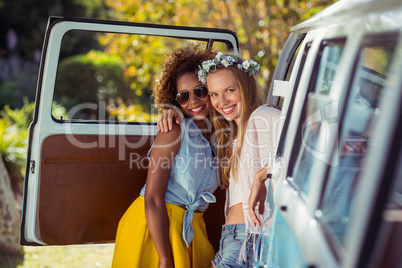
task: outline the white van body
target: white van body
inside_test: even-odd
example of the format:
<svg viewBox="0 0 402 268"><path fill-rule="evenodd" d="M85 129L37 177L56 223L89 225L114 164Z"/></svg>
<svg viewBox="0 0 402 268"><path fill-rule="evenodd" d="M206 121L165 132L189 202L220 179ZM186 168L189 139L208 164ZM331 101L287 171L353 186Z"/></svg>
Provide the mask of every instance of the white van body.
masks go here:
<svg viewBox="0 0 402 268"><path fill-rule="evenodd" d="M401 267L402 259L398 252L402 245L401 225L402 217L401 172L402 160L401 156L402 48L401 38L402 26L402 1L348 1L338 2L304 22L291 28L291 34L282 52L274 77L279 81L287 72L287 82L276 81L272 84L268 103L277 103L282 96L283 130L278 144L277 163L273 172L274 190L273 197L279 218L283 218L282 227L292 234L299 247L300 254L292 254L285 235L274 238L277 242L269 244L280 256L255 256L266 261L256 262L256 266L273 267L291 267L274 258L288 257L296 263L317 267ZM294 52L294 69L285 69L280 66L290 59ZM353 152L349 148L355 144L368 144L367 148ZM336 212L342 202L347 212ZM297 262L298 256L302 256L303 261ZM275 227L269 235L275 236ZM337 188L348 180L347 185ZM335 222L338 227L330 227ZM341 225L342 231L336 230Z"/></svg>
<svg viewBox="0 0 402 268"><path fill-rule="evenodd" d="M282 106L282 116L277 128L278 142L276 161L271 168L273 191L266 198L273 211L272 224L266 225L255 258L255 267L402 267L402 255L398 254L402 246L402 161L401 148L402 126L402 2L398 0L341 0L307 20L291 28L291 33L282 50L270 89L267 103ZM154 122L117 122L101 116L97 117L69 118L58 117L52 102L63 99L58 90L63 47L64 42L88 34L114 34L116 39L124 35L133 45L146 38L162 38L168 45L187 40L203 43L207 47L239 51L236 33L227 30L80 19L50 18L45 38L38 81L35 114L30 129L21 226L21 244L26 245L65 245L113 242L119 219L138 194L146 179L146 168L132 168L130 154L137 153L144 162L157 130ZM207 210L205 219L211 241L217 250L223 215L224 193L216 192L218 203ZM89 103L88 109L98 112L105 106L105 102ZM156 54L164 49L156 48ZM77 92L87 90L79 88Z"/></svg>

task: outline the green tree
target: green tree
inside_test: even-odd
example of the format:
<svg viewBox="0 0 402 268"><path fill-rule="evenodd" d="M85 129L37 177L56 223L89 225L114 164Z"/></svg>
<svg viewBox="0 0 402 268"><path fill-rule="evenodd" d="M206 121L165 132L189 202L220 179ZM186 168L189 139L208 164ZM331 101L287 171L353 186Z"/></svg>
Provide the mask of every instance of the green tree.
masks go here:
<svg viewBox="0 0 402 268"><path fill-rule="evenodd" d="M129 89L123 79L123 71L121 66L123 65L121 58L114 55L110 55L100 51L93 50L83 55L72 56L65 59L60 62L55 89L55 100L69 110L74 106L80 103L86 102L93 103L97 103L101 101L107 102L115 98L116 95L126 99L129 97Z"/></svg>
<svg viewBox="0 0 402 268"><path fill-rule="evenodd" d="M241 53L244 57L256 59L261 65L261 75L260 84L267 90L269 86L282 48L290 32L290 27L305 20L337 0L322 0L318 1L308 0L212 0L205 1L185 0L154 1L105 0L106 6L110 9L115 11L115 15L118 20L136 22L141 22L173 25L224 28L237 32L240 44ZM106 46L109 53L124 55L130 53L131 43L127 41L126 45L119 45L118 40L105 38L100 41ZM144 52L152 59L154 51ZM147 68L151 70L154 66L147 64ZM151 38L144 42L152 42Z"/></svg>

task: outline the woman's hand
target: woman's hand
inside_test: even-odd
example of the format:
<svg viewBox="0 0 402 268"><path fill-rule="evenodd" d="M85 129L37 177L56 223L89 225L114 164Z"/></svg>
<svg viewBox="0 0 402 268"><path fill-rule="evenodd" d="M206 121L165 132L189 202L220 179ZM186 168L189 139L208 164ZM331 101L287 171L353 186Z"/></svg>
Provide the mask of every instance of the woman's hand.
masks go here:
<svg viewBox="0 0 402 268"><path fill-rule="evenodd" d="M157 127L159 132L165 133L172 130L173 124L173 120L178 124L179 124L183 117L183 113L177 108L173 108L169 109L163 110L163 113L157 123Z"/></svg>
<svg viewBox="0 0 402 268"><path fill-rule="evenodd" d="M270 104L266 106L273 108L274 108L281 111L281 107L271 104Z"/></svg>
<svg viewBox="0 0 402 268"><path fill-rule="evenodd" d="M172 258L168 258L170 259L165 262L161 261L159 267L160 268L173 268L174 266Z"/></svg>
<svg viewBox="0 0 402 268"><path fill-rule="evenodd" d="M265 183L266 178L267 180L267 165L257 173L254 179L251 191L248 202L249 208L249 214L253 224L253 226L257 226L255 225L261 226L261 222L258 219L255 213L255 206L256 208L258 201L259 203L259 214L262 215L264 214L265 205L265 201L267 193L267 189Z"/></svg>

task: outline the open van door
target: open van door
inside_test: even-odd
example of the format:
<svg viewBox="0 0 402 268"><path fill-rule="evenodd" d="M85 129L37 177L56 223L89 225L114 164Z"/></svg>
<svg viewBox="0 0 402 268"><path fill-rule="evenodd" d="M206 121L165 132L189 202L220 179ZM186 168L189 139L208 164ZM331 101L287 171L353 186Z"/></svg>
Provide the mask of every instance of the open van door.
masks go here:
<svg viewBox="0 0 402 268"><path fill-rule="evenodd" d="M120 218L139 193L145 182L147 171L147 153L157 132L154 105L149 101L151 89L164 57L172 50L190 43L199 43L201 47L212 47L217 50L238 52L238 41L235 33L228 30L143 24L85 19L71 19L51 17L46 30L38 79L34 118L30 127L21 224L21 245L62 245L113 242ZM217 189L217 204L212 204L204 216L212 243L217 249L221 225L224 221L223 211L224 195ZM110 56L106 51L111 51L118 46L126 48L124 54L131 57ZM119 77L130 77L131 81L123 83ZM103 62L105 57L112 57L107 60L109 65ZM123 107L127 110L124 117ZM90 64L97 61L96 65Z"/></svg>

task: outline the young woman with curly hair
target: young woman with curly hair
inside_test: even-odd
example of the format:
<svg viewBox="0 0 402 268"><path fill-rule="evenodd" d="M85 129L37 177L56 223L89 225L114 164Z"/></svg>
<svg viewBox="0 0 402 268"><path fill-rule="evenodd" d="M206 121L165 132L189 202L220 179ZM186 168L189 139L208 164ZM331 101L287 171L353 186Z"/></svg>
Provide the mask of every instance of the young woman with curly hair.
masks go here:
<svg viewBox="0 0 402 268"><path fill-rule="evenodd" d="M212 131L207 119L211 108L211 104L206 86L199 82L197 76L198 66L205 60L214 55L210 50L202 50L195 46L189 46L175 50L167 56L162 67L162 73L154 92L155 103L162 109L176 107L180 109L185 116L178 125L173 126L172 130L166 133L158 132L153 145L148 154L149 162L147 181L139 196L127 210L120 221L117 232L113 262L113 267L173 267L177 268L198 267L209 267L215 254L214 249L208 239L203 214L209 204L217 201L212 193L218 188L217 173L212 159L215 154L215 150L210 141Z"/></svg>

